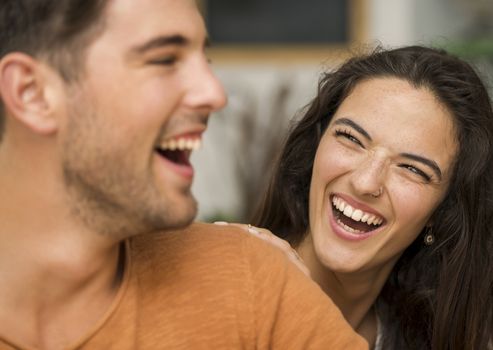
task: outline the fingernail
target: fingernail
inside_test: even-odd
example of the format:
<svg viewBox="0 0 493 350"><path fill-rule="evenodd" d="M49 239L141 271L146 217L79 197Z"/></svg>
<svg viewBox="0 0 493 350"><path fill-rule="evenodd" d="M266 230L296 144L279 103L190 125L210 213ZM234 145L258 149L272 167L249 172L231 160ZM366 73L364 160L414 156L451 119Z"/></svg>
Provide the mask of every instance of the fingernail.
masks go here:
<svg viewBox="0 0 493 350"><path fill-rule="evenodd" d="M224 226L228 225L228 223L224 221L217 221L212 224Z"/></svg>
<svg viewBox="0 0 493 350"><path fill-rule="evenodd" d="M249 227L248 230L248 232L253 234L260 235L260 232L252 227Z"/></svg>

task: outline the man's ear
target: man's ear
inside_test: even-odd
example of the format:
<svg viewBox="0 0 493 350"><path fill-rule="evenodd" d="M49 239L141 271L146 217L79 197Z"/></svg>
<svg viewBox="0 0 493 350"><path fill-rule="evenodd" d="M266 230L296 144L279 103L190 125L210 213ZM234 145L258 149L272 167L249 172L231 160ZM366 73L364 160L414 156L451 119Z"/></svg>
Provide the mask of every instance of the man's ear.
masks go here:
<svg viewBox="0 0 493 350"><path fill-rule="evenodd" d="M5 112L30 129L35 132L43 134L49 134L55 132L57 128L57 121L54 113L52 94L47 93L50 89L49 85L55 77L49 72L48 67L41 62L24 53L15 52L4 56L0 62L0 92L4 105Z"/></svg>

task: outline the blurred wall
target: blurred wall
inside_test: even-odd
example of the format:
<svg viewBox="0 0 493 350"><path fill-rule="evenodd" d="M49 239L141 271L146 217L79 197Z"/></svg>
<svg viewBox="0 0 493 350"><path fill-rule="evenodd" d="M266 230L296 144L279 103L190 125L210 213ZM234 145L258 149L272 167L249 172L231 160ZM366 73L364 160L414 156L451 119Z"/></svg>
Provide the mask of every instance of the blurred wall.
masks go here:
<svg viewBox="0 0 493 350"><path fill-rule="evenodd" d="M456 0L368 0L368 30L370 42L380 42L385 45L395 46L419 43L427 45L463 37L474 22L476 14L466 5L467 0L460 1ZM493 2L490 3L493 8Z"/></svg>
<svg viewBox="0 0 493 350"><path fill-rule="evenodd" d="M273 64L257 65L226 65L215 67L215 71L223 83L228 94L228 107L211 117L202 148L193 155L192 162L197 168L193 191L199 201L199 219L208 221L222 220L246 221L252 206L261 196L264 183L268 178L268 172L273 164L274 154L269 154L281 144L292 116L312 99L316 92L318 78L322 70L322 66L311 64L279 67Z"/></svg>

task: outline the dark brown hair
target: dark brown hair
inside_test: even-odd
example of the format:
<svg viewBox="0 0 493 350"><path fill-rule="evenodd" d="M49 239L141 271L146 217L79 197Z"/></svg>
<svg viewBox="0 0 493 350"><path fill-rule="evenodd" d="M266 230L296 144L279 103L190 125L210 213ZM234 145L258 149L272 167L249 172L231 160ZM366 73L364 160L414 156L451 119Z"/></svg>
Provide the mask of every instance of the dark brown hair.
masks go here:
<svg viewBox="0 0 493 350"><path fill-rule="evenodd" d="M433 232L436 238L433 247L423 247L423 233L404 252L391 273L376 302L377 310L384 327L384 349L485 349L491 338L493 285L492 280L493 257L491 227L493 203L493 113L487 90L473 68L467 63L440 50L416 46L389 50L377 50L370 54L350 59L336 70L325 74L320 81L318 93L301 119L290 132L276 167L267 192L252 221L257 226L266 227L296 247L308 232L308 197L314 157L321 137L339 106L360 81L380 77L395 77L407 81L414 86L428 88L453 115L459 149L456 155L452 176L446 196L433 215Z"/></svg>
<svg viewBox="0 0 493 350"><path fill-rule="evenodd" d="M96 24L103 23L101 19L107 0L0 0L0 59L12 52L22 52L35 57L45 59L57 69L66 81L76 78L80 71L84 50L96 33L95 28L100 29ZM3 133L4 119L3 104L0 104L0 140Z"/></svg>

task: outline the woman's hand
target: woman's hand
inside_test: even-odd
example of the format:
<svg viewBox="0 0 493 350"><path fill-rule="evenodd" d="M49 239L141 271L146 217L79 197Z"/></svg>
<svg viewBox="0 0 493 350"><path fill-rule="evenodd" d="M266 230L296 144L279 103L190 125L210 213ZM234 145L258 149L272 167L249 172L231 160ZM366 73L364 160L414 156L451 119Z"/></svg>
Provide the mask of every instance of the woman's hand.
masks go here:
<svg viewBox="0 0 493 350"><path fill-rule="evenodd" d="M295 249L292 248L288 242L276 236L270 231L266 229L262 228L255 227L248 224L230 223L219 221L213 224L220 225L229 225L238 227L255 236L265 241L266 241L282 250L287 256L289 260L295 264L304 274L310 277L310 272L299 255L298 254Z"/></svg>

